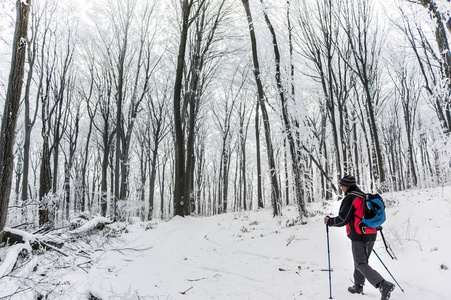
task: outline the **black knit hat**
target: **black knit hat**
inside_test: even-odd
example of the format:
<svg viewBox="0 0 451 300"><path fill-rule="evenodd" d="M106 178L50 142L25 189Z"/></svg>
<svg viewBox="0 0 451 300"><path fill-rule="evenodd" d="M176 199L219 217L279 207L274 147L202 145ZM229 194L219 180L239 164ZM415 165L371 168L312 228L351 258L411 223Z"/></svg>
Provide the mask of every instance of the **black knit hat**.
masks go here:
<svg viewBox="0 0 451 300"><path fill-rule="evenodd" d="M345 175L344 177L340 179L340 185L349 187L352 186L356 185L356 181L355 177L354 177L350 175Z"/></svg>

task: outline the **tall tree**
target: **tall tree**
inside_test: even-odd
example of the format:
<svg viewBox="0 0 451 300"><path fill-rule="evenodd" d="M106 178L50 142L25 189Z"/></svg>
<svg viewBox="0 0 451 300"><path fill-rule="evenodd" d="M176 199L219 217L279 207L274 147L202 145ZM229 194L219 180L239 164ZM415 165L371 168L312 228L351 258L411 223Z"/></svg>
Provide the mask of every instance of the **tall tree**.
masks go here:
<svg viewBox="0 0 451 300"><path fill-rule="evenodd" d="M100 132L101 136L99 143L101 151L99 155L101 156L101 192L100 201L101 215L106 216L108 205L108 177L109 157L116 132L113 123L113 118L114 118L112 110L113 95L113 80L111 74L106 70L102 69L102 73L98 75L98 79L95 84L95 88L97 96L96 109L93 111L89 109L87 110L92 120L95 116L94 112L98 108L101 120L101 124L93 123L94 127ZM115 204L113 202L113 210Z"/></svg>
<svg viewBox="0 0 451 300"><path fill-rule="evenodd" d="M288 98L285 92L286 88L282 81L281 66L281 56L276 33L267 13L266 9L263 10L265 20L272 37L272 41L275 61L275 76L278 95L281 102L282 117L284 124L284 132L288 141L292 162L292 167L294 175L294 188L296 195L298 209L301 217L307 217L307 212L305 206L305 201L303 197L302 186L302 179L300 166L301 164L299 152L300 152L297 148L297 144L295 140L294 129L291 122L292 117L289 115L288 108ZM262 4L264 0L260 0Z"/></svg>
<svg viewBox="0 0 451 300"><path fill-rule="evenodd" d="M0 135L0 232L2 232L6 222L12 182L13 164L14 160L13 153L16 126L22 91L24 71L24 67L26 56L27 37L28 25L28 18L31 4L31 0L18 0L16 3L16 20L14 37L12 51L11 67L4 110Z"/></svg>
<svg viewBox="0 0 451 300"><path fill-rule="evenodd" d="M239 174L239 178L238 182L239 188L239 194L237 203L238 209L249 210L248 201L249 197L248 192L248 178L249 176L247 170L247 153L246 149L249 125L251 120L253 110L249 109L250 104L247 99L252 99L252 97L248 97L247 93L241 93L239 102L237 110L238 118L238 144ZM246 64L246 68L240 68L243 70L242 75L242 81L245 82L249 72L249 68Z"/></svg>
<svg viewBox="0 0 451 300"><path fill-rule="evenodd" d="M161 144L170 131L170 127L168 123L168 99L169 99L167 86L165 86L163 91L152 96L146 97L145 110L147 114L144 126L146 134L142 136L143 145L145 153L146 160L141 163L148 165L146 166L142 166L143 169L147 169L149 178L148 187L148 210L144 215L145 220L152 220L154 214L155 192L156 182ZM145 181L142 182L144 189Z"/></svg>
<svg viewBox="0 0 451 300"><path fill-rule="evenodd" d="M194 147L199 124L197 124L201 101L204 97L207 88L215 74L221 55L214 46L221 39L217 37L217 32L222 24L227 12L224 5L226 0L218 1L207 0L199 1L190 1L181 2L182 17L180 41L177 63L176 78L174 86L174 125L176 149L175 156L175 179L174 200L175 214L183 216L192 212L195 208L194 190L195 154ZM188 47L188 58L184 58ZM189 27L193 28L190 35Z"/></svg>
<svg viewBox="0 0 451 300"><path fill-rule="evenodd" d="M28 68L24 99L24 138L23 161L22 197L22 201L26 201L28 198L28 179L29 171L30 153L31 133L37 117L40 93L42 91L43 69L44 64L42 63L44 48L46 44L46 40L49 33L50 28L49 26L52 19L49 15L53 15L56 5L49 7L47 1L41 10L38 6L33 7L30 27L31 35L28 41L27 54ZM33 80L35 66L39 54L41 59L38 70L37 91L35 104L34 115L32 113L30 102L32 85L35 80Z"/></svg>
<svg viewBox="0 0 451 300"><path fill-rule="evenodd" d="M105 11L108 17L108 26L98 26L98 32L102 41L101 49L104 57L107 70L100 70L102 79L107 73L107 82L111 82L113 86L112 94L115 105L115 121L114 166L112 171L113 177L113 193L112 214L115 219L120 216L117 207L118 201L126 200L129 192L130 151L135 124L138 114L142 108L141 105L149 89L149 81L158 59L155 62L152 48L154 44L152 39L158 32L151 33L154 3L131 0L125 1L109 1ZM106 147L103 151L109 151Z"/></svg>
<svg viewBox="0 0 451 300"><path fill-rule="evenodd" d="M417 68L409 68L408 63L402 59L398 59L398 65L393 68L395 73L392 78L394 81L396 90L396 97L398 97L401 103L407 143L408 163L408 174L409 182L407 182L407 187L411 188L412 186L416 187L418 183L414 150L414 140L415 124L417 113L417 108L421 93L421 87L419 83L420 82Z"/></svg>
<svg viewBox="0 0 451 300"><path fill-rule="evenodd" d="M41 109L41 116L42 124L41 133L43 141L40 165L39 180L39 225L42 226L50 222L48 207L46 197L52 190L51 150L51 143L50 139L51 131L51 119L57 105L57 102L51 105L51 91L52 81L55 71L55 58L51 59L49 55L49 47L47 46L45 57L42 61L44 65L43 68L44 76L42 90L39 94L40 95Z"/></svg>
<svg viewBox="0 0 451 300"><path fill-rule="evenodd" d="M421 5L427 9L432 20L435 21L435 38L438 49L438 53L435 52L427 40L422 29L417 28L417 32L420 37L420 44L427 56L431 56L433 60L437 61L440 71L439 77L445 79L438 81L427 74L427 68L431 66L428 58L424 59L419 55L409 22L406 23L404 31L409 40L419 62L421 70L426 82L426 89L433 99L432 103L443 130L447 134L451 132L451 51L445 27L451 30L451 18L448 12L441 12L436 0L408 0L409 2ZM428 86L430 80L436 86ZM403 11L404 18L406 16Z"/></svg>
<svg viewBox="0 0 451 300"><path fill-rule="evenodd" d="M190 20L191 10L196 1L192 0L183 0L181 3L181 22L179 47L178 52L176 74L174 86L173 108L174 114L175 153L174 204L174 214L180 216L185 216L186 211L185 206L185 175L185 136L183 131L182 108L182 82L185 65L185 58L187 45L188 33L192 20Z"/></svg>
<svg viewBox="0 0 451 300"><path fill-rule="evenodd" d="M383 38L379 33L372 2L368 0L358 1L350 0L346 0L342 7L342 15L344 20L342 26L347 38L351 52L349 56L341 56L347 61L347 65L351 67L360 84L366 117L361 116L367 121L370 132L371 143L367 146L372 150L370 154L374 157L373 162L374 163L371 174L378 184L377 188L385 188L385 184L386 178L379 129L378 130L377 114L382 100L380 96L380 68L379 63L383 42Z"/></svg>
<svg viewBox="0 0 451 300"><path fill-rule="evenodd" d="M52 97L54 101L54 105L49 112L51 115L55 115L53 119L49 118L49 130L51 131L53 139L53 143L51 146L51 151L53 151L53 172L55 176L53 176L53 192L58 191L58 182L59 156L62 145L62 140L68 125L68 113L70 109L72 92L74 87L69 84L73 79L73 70L72 68L74 52L74 46L72 45L71 32L67 38L65 50L61 56L55 54L53 58L56 61L56 66L51 88L53 93ZM58 51L56 42L55 46L54 53Z"/></svg>
<svg viewBox="0 0 451 300"><path fill-rule="evenodd" d="M65 216L68 221L70 217L71 187L71 173L73 168L77 147L77 143L79 136L80 128L81 110L81 101L77 99L73 110L76 111L68 110L68 127L65 133L67 148L69 149L65 150L63 147L64 161L64 182L63 186L66 215ZM73 207L75 211L76 204L73 200ZM75 90L72 86L69 90ZM74 82L69 84L73 86Z"/></svg>
<svg viewBox="0 0 451 300"><path fill-rule="evenodd" d="M347 111L347 103L350 97L349 95L353 81L351 69L346 65L345 61L349 59L349 43L343 42L340 38L340 25L337 16L338 10L342 4L340 1L322 0L316 2L313 8L309 8L305 0L302 12L299 16L299 23L302 54L306 59L306 62L312 65L312 71L309 75L312 79L320 84L323 98L320 105L325 105L325 112L331 128L332 142L335 159L335 169L336 179L342 178L343 173L348 174L351 170L348 151L350 147L350 128L345 125L349 123ZM323 149L320 153L325 154L328 152ZM322 141L326 144L326 139Z"/></svg>
<svg viewBox="0 0 451 300"><path fill-rule="evenodd" d="M231 80L231 87L227 88L227 90L222 101L220 101L221 105L217 108L213 108L212 111L215 117L218 128L221 136L219 180L219 190L218 188L220 205L222 205L222 211L227 212L230 202L228 193L229 185L230 167L232 135L233 135L233 121L232 117L234 113L237 100L242 84L234 94L233 88L234 80Z"/></svg>
<svg viewBox="0 0 451 300"><path fill-rule="evenodd" d="M258 54L257 43L255 35L255 29L251 12L249 2L249 0L242 0L243 5L246 13L251 41L253 63L254 65L254 75L257 87L258 96L258 100L262 114L263 122L265 130L265 135L270 172L271 184L271 200L273 208L273 215L276 216L281 214L279 205L281 200L275 160L273 146L271 138L271 131L268 113L266 107L266 97L264 93L263 86L261 79L260 66L258 58Z"/></svg>
<svg viewBox="0 0 451 300"><path fill-rule="evenodd" d="M80 211L85 211L86 205L86 199L89 198L89 190L88 183L89 181L87 177L88 169L88 165L90 149L91 136L93 132L94 123L94 119L96 115L98 107L98 103L94 104L94 107L91 106L91 101L92 101L95 83L94 75L94 55L91 53L87 53L88 67L89 73L89 79L87 79L86 84L80 87L79 92L80 96L86 103L86 110L88 114L89 123L85 146L80 158L81 160L81 183L78 189L78 194L81 199L78 199Z"/></svg>
<svg viewBox="0 0 451 300"><path fill-rule="evenodd" d="M121 165L123 166L125 162L120 160L123 158L123 153L121 147L122 128L123 122L123 115L122 111L123 107L125 92L126 57L129 45L129 37L130 25L132 17L132 12L134 8L134 4L131 4L130 1L120 2L118 8L111 7L112 22L120 21L118 26L114 26L115 30L115 35L117 50L117 57L111 67L116 69L114 76L114 82L116 89L116 134L114 174L114 192L113 213L113 217L115 220L118 214L117 207L118 200L124 200L121 192L125 192L120 183L121 174L120 169Z"/></svg>

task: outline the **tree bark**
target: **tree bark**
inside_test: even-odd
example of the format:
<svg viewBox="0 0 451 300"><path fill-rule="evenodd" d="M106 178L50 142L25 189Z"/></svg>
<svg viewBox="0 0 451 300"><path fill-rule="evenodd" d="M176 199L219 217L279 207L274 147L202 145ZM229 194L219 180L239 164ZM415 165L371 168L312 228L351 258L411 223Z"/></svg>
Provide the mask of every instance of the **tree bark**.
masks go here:
<svg viewBox="0 0 451 300"><path fill-rule="evenodd" d="M24 134L23 165L22 194L21 198L23 202L28 200L28 182L30 155L31 132L37 117L39 98L39 91L41 90L42 80L42 64L41 69L40 79L38 82L38 93L36 97L36 106L33 117L31 120L30 111L30 92L34 71L34 66L36 61L37 49L37 40L39 24L39 18L34 16L32 17L35 21L31 25L32 35L31 40L28 41L27 53L29 69L26 82L24 100ZM45 30L43 42L42 40L40 44L45 45L45 34L48 32Z"/></svg>
<svg viewBox="0 0 451 300"><path fill-rule="evenodd" d="M16 20L14 38L13 42L11 67L4 110L3 114L1 131L0 136L0 232L2 231L6 223L10 195L12 182L13 162L14 161L13 152L15 137L15 132L17 123L18 111L20 104L23 81L24 70L24 66L26 55L26 47L28 23L28 17L30 9L31 0L25 1L17 1L16 6Z"/></svg>
<svg viewBox="0 0 451 300"><path fill-rule="evenodd" d="M264 91L260 76L260 70L258 58L257 44L256 40L254 27L249 4L249 0L242 0L243 5L245 10L248 22L250 36L252 49L252 54L254 66L254 76L256 81L258 94L258 100L260 105L265 131L265 135L267 148L267 152L270 170L271 186L271 198L273 209L273 217L281 214L279 206L280 204L280 192L274 156L274 152L271 137L271 132L268 114L266 108Z"/></svg>
<svg viewBox="0 0 451 300"><path fill-rule="evenodd" d="M444 77L448 80L446 86L447 91L442 108L442 104L437 105L439 109L437 110L440 122L443 129L446 134L451 133L451 56L450 47L448 42L444 24L445 22L444 18L439 10L435 1L431 0L418 0L417 4L418 3L422 5L428 9L430 13L432 19L436 21L436 26L435 35L441 59L440 64ZM449 25L450 20L446 25Z"/></svg>
<svg viewBox="0 0 451 300"><path fill-rule="evenodd" d="M301 217L307 217L307 212L305 206L305 202L302 196L302 182L300 166L299 154L293 134L293 130L290 119L291 118L288 112L287 102L287 98L284 91L284 88L281 77L281 69L280 65L281 63L279 47L275 31L265 9L264 11L264 17L272 37L272 41L275 60L275 76L277 87L277 89L281 103L282 117L284 124L284 132L288 140L290 152L292 160L292 167L294 175L294 182L297 202L299 213ZM262 4L264 0L260 0Z"/></svg>
<svg viewBox="0 0 451 300"><path fill-rule="evenodd" d="M378 39L377 29L370 33L373 9L372 4L367 0L354 3L348 2L344 10L344 16L346 20L344 28L351 51L352 63L348 61L348 65L352 67L362 87L365 101L366 117L362 116L368 123L371 142L370 146L372 151L374 167L372 168L374 177L380 184L378 188L384 190L386 178L382 150L376 118L376 107L380 99L377 92L379 88L378 84L379 68L378 63L381 53L381 45Z"/></svg>
<svg viewBox="0 0 451 300"><path fill-rule="evenodd" d="M187 43L189 24L189 18L192 5L193 5L192 0L184 0L182 3L182 17L181 32L178 53L176 75L174 86L173 109L174 107L174 123L175 145L175 162L174 199L174 213L178 216L185 216L185 201L184 196L186 182L185 181L185 139L183 131L181 110L182 96L182 81L185 63L185 56Z"/></svg>

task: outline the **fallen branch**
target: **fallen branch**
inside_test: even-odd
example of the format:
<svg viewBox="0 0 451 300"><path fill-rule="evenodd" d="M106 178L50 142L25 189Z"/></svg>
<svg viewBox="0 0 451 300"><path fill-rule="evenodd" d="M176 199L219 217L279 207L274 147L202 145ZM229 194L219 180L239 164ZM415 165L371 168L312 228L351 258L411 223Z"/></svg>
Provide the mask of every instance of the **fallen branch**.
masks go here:
<svg viewBox="0 0 451 300"><path fill-rule="evenodd" d="M291 235L288 240L286 246L289 246L294 239L296 237L293 235Z"/></svg>
<svg viewBox="0 0 451 300"><path fill-rule="evenodd" d="M184 295L190 290L194 288L192 286L186 290L182 292L179 293L183 295Z"/></svg>
<svg viewBox="0 0 451 300"><path fill-rule="evenodd" d="M203 278L193 279L188 279L186 280L192 282L199 281L206 279L204 276Z"/></svg>
<svg viewBox="0 0 451 300"><path fill-rule="evenodd" d="M39 236L17 229L5 228L1 234L0 243L6 245L12 245L24 243L29 243L32 249L35 250L41 249L58 251L60 253L66 256L68 256L57 249L61 249L65 243L55 241L47 237L43 236Z"/></svg>
<svg viewBox="0 0 451 300"><path fill-rule="evenodd" d="M45 248L47 250L53 250L65 256L66 257L68 257L68 255L62 251L60 250L56 247L52 245L47 242L42 241L38 241L39 244L45 247L42 248ZM60 246L59 248L61 248Z"/></svg>
<svg viewBox="0 0 451 300"><path fill-rule="evenodd" d="M30 246L26 244L18 244L11 247L10 248L5 257L3 262L0 266L0 278L7 276L13 272L14 270L18 268L19 264L29 257L30 253Z"/></svg>
<svg viewBox="0 0 451 300"><path fill-rule="evenodd" d="M94 230L103 230L103 228L107 225L112 223L112 221L107 218L103 217L95 217L79 227L69 232L69 233L77 235L84 234Z"/></svg>

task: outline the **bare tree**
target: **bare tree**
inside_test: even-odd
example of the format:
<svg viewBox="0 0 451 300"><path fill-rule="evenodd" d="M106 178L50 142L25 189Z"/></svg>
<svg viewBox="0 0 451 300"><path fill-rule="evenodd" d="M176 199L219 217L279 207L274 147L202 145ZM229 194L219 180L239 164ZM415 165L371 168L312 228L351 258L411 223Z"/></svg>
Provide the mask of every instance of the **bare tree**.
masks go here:
<svg viewBox="0 0 451 300"><path fill-rule="evenodd" d="M94 167L100 166L100 184L99 191L100 199L99 203L101 216L106 216L107 212L109 195L108 186L108 172L111 152L115 134L116 134L114 120L114 108L113 79L112 72L108 64L103 60L106 58L99 54L95 49L101 49L97 44L88 44L86 48L84 57L89 76L86 80L86 84L81 88L80 93L86 104L87 113L89 120L89 127L87 140L84 151L84 160L82 169L83 177L86 177L87 172L86 168L88 161L88 152L90 152L89 139L92 130L94 129L94 137L97 147L95 147L96 151L92 151L95 160ZM85 190L82 194L89 196L88 192L89 190L86 179L82 179L83 183L81 187ZM93 181L92 193L96 190ZM82 200L82 210L85 206L84 201Z"/></svg>
<svg viewBox="0 0 451 300"><path fill-rule="evenodd" d="M284 132L288 141L292 162L292 167L294 175L294 191L295 189L299 213L301 217L307 217L307 212L305 206L305 201L303 197L300 163L301 165L299 153L301 152L297 149L297 144L295 140L295 134L293 134L294 129L291 122L292 118L289 114L288 109L288 98L285 92L286 88L284 83L282 82L281 65L281 56L276 33L267 13L266 9L263 10L265 20L272 37L272 41L275 61L275 76L278 95L281 102L282 118L284 125ZM260 0L262 4L264 0Z"/></svg>
<svg viewBox="0 0 451 300"><path fill-rule="evenodd" d="M130 170L130 150L136 118L141 109L142 102L149 89L149 81L152 73L159 59L154 57L152 50L152 39L156 33L151 34L150 30L153 13L153 6L149 3L141 3L135 0L128 0L120 2L110 1L105 11L108 17L109 25L106 31L104 27L99 27L98 31L102 40L102 50L105 56L108 76L113 86L112 95L115 101L115 150L113 178L114 197L112 205L112 214L114 218L118 217L117 205L118 201L126 200L129 192L129 182L128 178Z"/></svg>
<svg viewBox="0 0 451 300"><path fill-rule="evenodd" d="M137 147L133 151L139 160L139 182L137 188L138 197L141 205L141 209L140 216L141 220L145 220L145 187L148 173L147 170L149 158L149 154L146 150L145 140L149 134L148 129L150 128L146 124L138 122L136 125L135 133L137 141ZM153 208L153 202L152 204L152 210Z"/></svg>
<svg viewBox="0 0 451 300"><path fill-rule="evenodd" d="M238 116L238 149L239 171L239 176L238 183L239 187L237 205L239 209L242 208L245 210L249 210L248 201L249 197L248 188L248 178L249 176L247 170L247 150L246 146L247 144L248 130L252 115L252 109L249 109L250 104L247 99L253 97L248 97L247 93L241 93L240 98L238 104L237 112ZM242 71L243 82L247 78L249 71L248 65Z"/></svg>
<svg viewBox="0 0 451 300"><path fill-rule="evenodd" d="M385 117L385 121L382 125L382 131L386 155L387 155L387 167L389 175L387 180L391 181L391 189L395 191L402 190L406 185L405 183L408 172L403 165L405 165L404 160L405 156L403 144L402 116L402 112L400 112L399 95L398 95L390 105L390 109Z"/></svg>
<svg viewBox="0 0 451 300"><path fill-rule="evenodd" d="M450 31L451 25L451 19L448 13L440 11L435 0L407 0L410 2L424 6L428 11L430 16L435 22L435 40L437 44L438 51L433 47L426 36L425 31L415 22L416 28L412 28L411 21L405 12L401 10L404 22L403 26L398 26L407 38L418 61L420 69L425 81L425 89L431 97L431 102L445 134L451 132L451 58L450 47L445 27ZM432 63L432 62L437 62L438 68Z"/></svg>
<svg viewBox="0 0 451 300"><path fill-rule="evenodd" d="M87 177L90 148L91 136L93 132L94 123L97 112L99 106L97 101L92 108L92 99L94 95L95 80L94 76L96 75L94 71L95 65L95 60L92 52L87 51L85 59L88 61L88 78L85 84L81 85L78 92L80 97L86 104L86 109L88 121L89 123L85 146L80 158L81 161L79 169L81 169L81 182L77 194L79 198L74 201L79 202L79 207L80 211L85 211L87 197L89 200L89 190L88 183L89 181Z"/></svg>
<svg viewBox="0 0 451 300"><path fill-rule="evenodd" d="M273 146L271 138L271 132L268 114L266 107L266 100L260 75L260 68L258 56L257 44L255 34L255 29L249 4L249 0L242 0L243 5L246 13L248 23L251 42L254 68L254 75L256 82L258 95L258 99L262 115L265 132L268 159L269 163L271 183L271 198L273 209L273 215L276 216L281 214L279 206L281 198L280 195L279 183L277 177L277 173Z"/></svg>
<svg viewBox="0 0 451 300"><path fill-rule="evenodd" d="M55 74L53 75L52 88L52 97L54 100L54 105L51 110L48 121L53 140L51 147L51 151L53 151L53 172L55 176L53 176L53 193L58 190L59 155L62 144L62 140L68 125L67 121L69 113L71 99L73 88L70 83L74 80L72 70L74 51L74 47L72 44L71 33L69 30L65 51L61 56L57 54L58 48L58 41L56 41L53 56L56 63L55 68ZM54 118L51 117L52 114Z"/></svg>
<svg viewBox="0 0 451 300"><path fill-rule="evenodd" d="M189 214L195 209L194 189L195 155L194 147L197 133L197 124L201 101L214 75L221 58L215 45L220 39L216 36L227 14L227 9L225 5L225 0L219 1L204 0L196 1L181 1L182 18L180 39L174 88L174 123L175 145L175 175L174 202L175 214L182 216ZM188 57L184 58L189 47ZM189 28L194 28L190 33Z"/></svg>
<svg viewBox="0 0 451 300"><path fill-rule="evenodd" d="M174 118L175 150L175 156L174 203L175 215L184 216L186 212L184 194L186 182L185 181L185 139L183 129L182 106L182 82L185 65L185 59L188 35L189 28L192 22L190 19L191 11L195 1L191 0L185 0L181 2L181 13L182 17L181 21L180 38L177 61L176 77L175 77L173 102Z"/></svg>
<svg viewBox="0 0 451 300"><path fill-rule="evenodd" d="M343 174L348 174L352 172L357 176L358 170L351 158L350 152L352 148L350 120L347 107L349 102L354 80L352 70L346 63L350 58L350 44L343 40L338 15L339 10L343 3L339 1L322 0L315 3L314 7L307 6L305 0L302 12L299 16L300 46L303 55L311 71L306 71L309 77L320 85L323 99L321 99L319 105L325 107L320 109L322 115L326 117L329 122L331 131L336 176L334 180L341 178ZM320 143L319 154L328 156L327 144L328 140L319 137L324 134L318 135L318 128L312 128ZM326 190L331 188L330 182L323 176L323 183ZM315 125L311 118L308 124ZM327 162L325 168L329 174Z"/></svg>
<svg viewBox="0 0 451 300"><path fill-rule="evenodd" d="M407 187L417 186L418 182L414 152L414 136L417 113L417 108L421 93L421 86L419 83L418 72L417 68L409 68L408 64L405 60L399 59L399 65L395 67L395 74L392 79L395 81L396 95L400 100L402 107L407 144L408 160L408 176L410 180L407 184Z"/></svg>
<svg viewBox="0 0 451 300"><path fill-rule="evenodd" d="M70 33L68 37L66 47L60 51L60 42L54 32L51 36L51 43L48 44L45 50L44 66L44 82L40 93L42 127L41 134L43 139L40 177L39 196L40 205L39 222L40 226L53 222L53 215L49 215L50 211L50 206L55 204L52 199L58 188L58 178L59 154L62 138L67 126L67 119L71 93L69 82L73 79L70 73L74 51L71 44ZM52 151L53 153L53 171L51 167ZM62 52L62 57L58 55Z"/></svg>
<svg viewBox="0 0 451 300"><path fill-rule="evenodd" d="M42 69L44 65L41 61L38 71L37 90L38 92L36 96L34 114L31 116L30 97L31 97L30 92L33 81L33 77L36 60L40 54L41 59L45 58L43 54L46 43L46 39L49 33L50 28L51 16L53 15L56 5L53 6L49 9L47 1L41 9L37 5L32 11L31 25L30 27L31 35L28 41L27 53L28 67L27 80L26 80L24 100L24 134L23 165L22 196L22 201L28 200L28 179L29 171L31 132L37 118L39 101L39 94L42 90L41 87L44 73Z"/></svg>
<svg viewBox="0 0 451 300"><path fill-rule="evenodd" d="M24 65L26 57L26 47L28 23L28 17L31 4L31 0L25 1L17 1L16 6L16 21L12 53L11 67L5 105L3 114L1 131L0 136L0 232L2 232L6 222L10 195L12 182L13 164L13 152L15 137L15 133L22 89L24 70Z"/></svg>
<svg viewBox="0 0 451 300"><path fill-rule="evenodd" d="M142 122L141 126L136 135L138 139L140 152L140 167L141 179L140 186L141 192L140 196L143 203L145 199L145 194L144 194L146 182L148 176L148 211L143 214L144 220L152 220L154 215L155 191L157 174L160 160L159 155L161 151L160 147L165 137L169 134L170 130L168 122L168 93L167 86L164 86L162 93L154 92L147 96L145 100L145 118Z"/></svg>
<svg viewBox="0 0 451 300"><path fill-rule="evenodd" d="M41 105L41 117L42 123L41 134L43 139L39 177L39 199L40 203L39 210L39 224L42 226L50 222L49 215L49 209L45 198L52 190L52 184L51 157L50 141L51 129L51 116L53 115L55 106L50 104L52 79L54 75L55 61L51 61L49 54L48 45L47 47L45 57L42 61L43 65L44 78L41 92L39 92Z"/></svg>
<svg viewBox="0 0 451 300"><path fill-rule="evenodd" d="M379 61L383 43L383 39L379 34L377 27L373 9L372 2L367 0L362 1L346 0L341 8L343 19L342 27L346 34L351 53L348 57L341 54L358 79L363 97L365 113L362 117L368 124L371 142L368 146L371 150L371 155L374 157L371 175L379 184L378 188L384 189L386 178L383 158L377 119L378 107L381 106L380 87L380 73Z"/></svg>
<svg viewBox="0 0 451 300"><path fill-rule="evenodd" d="M237 100L244 82L241 82L241 84L235 92L233 89L234 79L230 82L231 87L227 88L224 97L219 103L222 104L218 107L213 107L212 111L215 117L216 122L221 138L219 178L218 197L220 202L219 204L223 212L227 212L229 205L229 194L228 192L229 188L230 162L232 151L232 136L234 131L232 126L234 123L232 117L234 113Z"/></svg>
<svg viewBox="0 0 451 300"><path fill-rule="evenodd" d="M113 85L111 76L108 71L104 70L103 73L99 74L98 80L95 85L96 93L98 97L95 110L97 110L97 106L101 119L101 124L93 123L94 127L101 133L101 140L100 144L101 154L101 196L100 201L101 215L106 216L108 204L108 178L109 156L111 152L111 147L113 143L116 131L112 121L113 117L112 108L113 97L112 93ZM91 119L94 119L95 115L93 111L89 109L88 112Z"/></svg>
<svg viewBox="0 0 451 300"><path fill-rule="evenodd" d="M70 217L71 187L71 173L73 168L75 156L76 152L80 129L81 109L81 99L71 99L71 103L73 108L68 111L68 116L67 129L65 132L65 138L68 150L63 149L64 157L64 181L63 185L65 206L66 218L68 221ZM69 90L73 92L74 90L74 82L71 81ZM75 200L73 204L75 210L76 205ZM68 98L72 98L73 96L68 96Z"/></svg>

